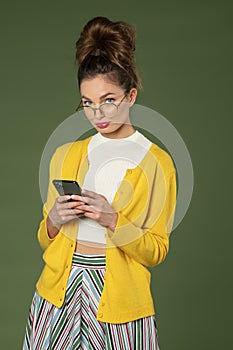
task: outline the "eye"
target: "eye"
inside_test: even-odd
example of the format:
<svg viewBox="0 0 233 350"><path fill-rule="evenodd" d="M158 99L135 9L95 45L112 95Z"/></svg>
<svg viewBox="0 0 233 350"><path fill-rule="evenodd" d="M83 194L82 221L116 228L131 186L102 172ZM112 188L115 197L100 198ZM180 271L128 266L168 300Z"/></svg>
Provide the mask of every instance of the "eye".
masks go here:
<svg viewBox="0 0 233 350"><path fill-rule="evenodd" d="M113 98L107 98L105 101L105 103L112 103L116 100Z"/></svg>
<svg viewBox="0 0 233 350"><path fill-rule="evenodd" d="M83 106L86 106L87 107L91 105L93 103L90 101L83 101Z"/></svg>

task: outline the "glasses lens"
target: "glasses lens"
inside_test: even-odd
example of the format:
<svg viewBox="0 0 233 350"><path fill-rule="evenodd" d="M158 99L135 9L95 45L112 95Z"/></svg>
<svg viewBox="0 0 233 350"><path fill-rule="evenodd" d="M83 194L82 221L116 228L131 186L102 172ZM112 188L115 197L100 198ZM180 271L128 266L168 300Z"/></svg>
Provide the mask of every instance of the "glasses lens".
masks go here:
<svg viewBox="0 0 233 350"><path fill-rule="evenodd" d="M90 107L84 107L84 111L87 117L89 118L93 118L94 116L94 110Z"/></svg>
<svg viewBox="0 0 233 350"><path fill-rule="evenodd" d="M111 103L106 103L104 104L100 107L100 108L103 114L107 117L113 117L117 112L117 106Z"/></svg>

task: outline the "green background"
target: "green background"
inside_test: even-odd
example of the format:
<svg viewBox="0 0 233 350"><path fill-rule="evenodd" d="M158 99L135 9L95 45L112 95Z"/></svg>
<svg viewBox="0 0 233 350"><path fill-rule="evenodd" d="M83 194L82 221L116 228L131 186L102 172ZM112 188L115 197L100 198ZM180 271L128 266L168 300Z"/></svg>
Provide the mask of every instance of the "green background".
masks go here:
<svg viewBox="0 0 233 350"><path fill-rule="evenodd" d="M36 281L42 269L42 253L36 237L42 206L39 188L39 164L44 147L51 134L60 123L74 112L80 97L77 90L74 61L75 43L84 24L91 18L98 15L106 16L113 20L124 20L134 25L137 31L136 59L142 79L144 91L138 94L137 103L152 108L168 119L180 133L190 153L194 170L194 192L187 214L172 234L170 250L165 261L152 271L152 290L155 303L160 350L232 349L232 234L230 192L232 180L232 158L231 154L232 120L231 106L232 94L232 12L231 1L174 1L170 0L152 1L85 2L71 1L23 1L1 2L0 20L1 52L0 78L1 90L1 242L0 266L1 274L0 349L21 349L26 321Z"/></svg>

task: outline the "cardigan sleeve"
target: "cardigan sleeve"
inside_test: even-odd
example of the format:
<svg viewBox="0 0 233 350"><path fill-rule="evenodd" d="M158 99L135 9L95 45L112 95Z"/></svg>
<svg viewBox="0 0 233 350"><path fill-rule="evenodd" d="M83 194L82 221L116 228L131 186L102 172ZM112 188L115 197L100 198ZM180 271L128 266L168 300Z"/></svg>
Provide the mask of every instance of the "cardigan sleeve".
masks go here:
<svg viewBox="0 0 233 350"><path fill-rule="evenodd" d="M54 180L56 169L56 165L57 149L56 149L52 156L50 161L49 172L49 181L48 186L47 197L46 201L43 205L42 211L43 213L43 219L41 220L37 234L38 240L41 247L41 248L45 250L55 239L57 236L53 237L55 238L51 238L48 234L46 222L47 217L49 212L53 205L58 194L55 188L52 183L53 178Z"/></svg>
<svg viewBox="0 0 233 350"><path fill-rule="evenodd" d="M59 195L55 187L52 182L53 179L76 179L77 174L80 175L80 179L82 180L81 174L85 173L86 162L83 160L86 160L86 147L91 137L91 136L83 140L77 140L74 142L68 142L56 148L50 160L49 171L49 181L48 185L47 198L43 206L43 218L40 223L37 235L39 243L42 249L47 249L54 240L59 236L63 234L73 240L77 233L77 221L72 220L62 225L59 232L54 238L50 238L48 234L46 222L49 213L53 206L56 199Z"/></svg>
<svg viewBox="0 0 233 350"><path fill-rule="evenodd" d="M150 203L146 221L142 228L137 226L119 211L117 222L114 232L108 229L108 236L115 246L119 247L122 251L135 260L143 265L152 267L162 262L165 258L169 249L169 238L174 220L176 201L176 173L175 168L165 177L166 181L160 170L153 187L153 191L150 198ZM162 208L158 216L158 204L162 198Z"/></svg>

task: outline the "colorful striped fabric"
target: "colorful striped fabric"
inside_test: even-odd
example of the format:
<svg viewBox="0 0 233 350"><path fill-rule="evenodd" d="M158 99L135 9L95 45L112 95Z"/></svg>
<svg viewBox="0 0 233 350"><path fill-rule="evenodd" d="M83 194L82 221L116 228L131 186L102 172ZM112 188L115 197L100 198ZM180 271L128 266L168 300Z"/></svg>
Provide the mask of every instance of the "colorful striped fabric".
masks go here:
<svg viewBox="0 0 233 350"><path fill-rule="evenodd" d="M99 301L103 286L106 263L106 259L105 255L99 254L82 254L75 252L73 258L71 272L68 280L65 301L62 307L58 308L44 299L35 290L27 322L25 335L24 339L23 350L114 350L159 350L155 317L154 315L126 323L120 324L116 324L104 323L96 320L96 316Z"/></svg>

